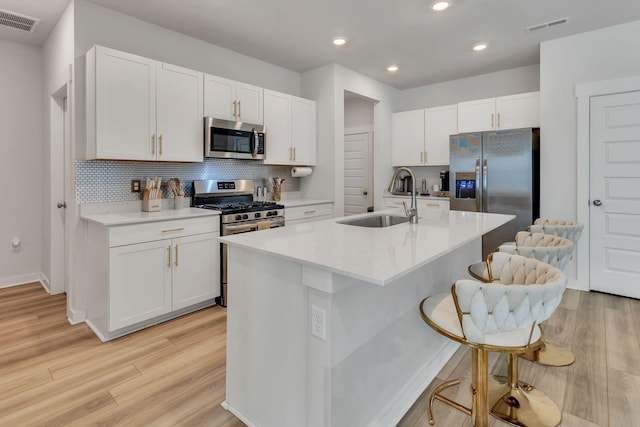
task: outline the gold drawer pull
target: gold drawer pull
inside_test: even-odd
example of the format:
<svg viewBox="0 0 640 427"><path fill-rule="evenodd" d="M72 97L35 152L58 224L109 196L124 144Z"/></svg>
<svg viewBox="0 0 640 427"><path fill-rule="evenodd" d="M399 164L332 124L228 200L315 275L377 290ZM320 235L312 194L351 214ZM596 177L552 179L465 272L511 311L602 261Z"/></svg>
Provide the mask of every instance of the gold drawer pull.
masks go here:
<svg viewBox="0 0 640 427"><path fill-rule="evenodd" d="M184 230L184 227L177 227L179 228L175 228L165 229L161 230L162 233L175 232Z"/></svg>
<svg viewBox="0 0 640 427"><path fill-rule="evenodd" d="M305 211L304 213L305 215L312 214L316 212L316 210L308 210L310 211Z"/></svg>
<svg viewBox="0 0 640 427"><path fill-rule="evenodd" d="M395 205L402 205L405 203L403 202L394 202Z"/></svg>

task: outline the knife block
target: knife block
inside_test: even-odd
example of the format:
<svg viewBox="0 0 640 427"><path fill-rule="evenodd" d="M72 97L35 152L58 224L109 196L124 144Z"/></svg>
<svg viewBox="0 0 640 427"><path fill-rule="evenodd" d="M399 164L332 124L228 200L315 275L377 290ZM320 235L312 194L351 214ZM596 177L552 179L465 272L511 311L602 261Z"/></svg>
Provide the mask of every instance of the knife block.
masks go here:
<svg viewBox="0 0 640 427"><path fill-rule="evenodd" d="M142 210L146 212L156 212L161 210L162 200L163 199L143 199L142 202Z"/></svg>

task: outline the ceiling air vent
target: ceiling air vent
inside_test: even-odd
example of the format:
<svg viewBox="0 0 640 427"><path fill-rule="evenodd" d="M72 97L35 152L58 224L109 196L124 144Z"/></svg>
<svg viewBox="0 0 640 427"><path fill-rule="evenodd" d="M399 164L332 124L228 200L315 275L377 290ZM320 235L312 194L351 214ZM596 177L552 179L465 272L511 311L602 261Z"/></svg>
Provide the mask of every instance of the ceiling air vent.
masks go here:
<svg viewBox="0 0 640 427"><path fill-rule="evenodd" d="M569 17L559 19L552 21L535 25L528 27L524 28L529 32L534 32L552 28L561 25L567 24L569 21Z"/></svg>
<svg viewBox="0 0 640 427"><path fill-rule="evenodd" d="M0 9L0 26L4 26L9 27L20 30L30 32L35 32L41 20L39 19L4 10Z"/></svg>

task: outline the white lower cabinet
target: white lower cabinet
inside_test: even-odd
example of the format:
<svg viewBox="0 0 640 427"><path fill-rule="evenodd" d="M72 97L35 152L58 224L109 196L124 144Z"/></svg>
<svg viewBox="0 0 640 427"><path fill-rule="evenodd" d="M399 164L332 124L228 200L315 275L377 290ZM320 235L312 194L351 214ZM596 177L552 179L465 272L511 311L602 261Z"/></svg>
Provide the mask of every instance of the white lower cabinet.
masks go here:
<svg viewBox="0 0 640 427"><path fill-rule="evenodd" d="M89 223L88 261L88 305L87 322L100 338L105 341L208 305L212 305L220 290L220 250L218 217L204 217L200 218L108 227Z"/></svg>
<svg viewBox="0 0 640 427"><path fill-rule="evenodd" d="M285 208L285 226L327 219L333 218L333 203L322 203L320 204L315 204L302 206L288 207Z"/></svg>

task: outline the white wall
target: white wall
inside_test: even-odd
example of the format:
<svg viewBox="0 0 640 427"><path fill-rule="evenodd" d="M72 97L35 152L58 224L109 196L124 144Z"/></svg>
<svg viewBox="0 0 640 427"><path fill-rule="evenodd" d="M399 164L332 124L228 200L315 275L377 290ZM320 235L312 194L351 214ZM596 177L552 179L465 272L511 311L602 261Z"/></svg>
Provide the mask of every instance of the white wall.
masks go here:
<svg viewBox="0 0 640 427"><path fill-rule="evenodd" d="M94 44L98 44L173 64L294 95L300 95L300 74L272 64L232 51L199 40L93 4L83 0L76 0L75 15L75 52L76 56L84 55Z"/></svg>
<svg viewBox="0 0 640 427"><path fill-rule="evenodd" d="M333 64L302 74L302 95L317 100L318 163L322 167L316 167L313 175L301 182L301 192L304 197L320 197L334 200L334 215L342 217L344 210L344 92L348 91L376 101L374 108L374 205L377 210L383 205L383 193L393 173L391 165L391 113L397 106L397 90L385 84L340 66Z"/></svg>
<svg viewBox="0 0 640 427"><path fill-rule="evenodd" d="M448 105L461 102L527 92L538 91L540 86L539 79L540 75L539 66L535 65L527 66L450 81L401 91L398 111L406 111L437 106Z"/></svg>
<svg viewBox="0 0 640 427"><path fill-rule="evenodd" d="M42 117L42 102L43 75L42 68L42 48L0 40L0 55L3 59L0 63L0 180L3 184L4 197L0 205L0 287L39 280L41 268L43 190L42 192L43 164L42 141L43 132ZM13 236L19 236L23 243L17 251L11 250L10 242Z"/></svg>
<svg viewBox="0 0 640 427"><path fill-rule="evenodd" d="M368 127L373 126L374 103L370 100L359 98L353 98L355 99L346 100L344 108L344 125L346 129L357 127Z"/></svg>
<svg viewBox="0 0 640 427"><path fill-rule="evenodd" d="M581 141L577 141L577 106L575 94L576 84L634 76L640 76L640 20L630 23L542 43L541 50L541 216L571 219L577 219L577 203L589 203L586 199L578 200L576 196L578 185L578 179L589 179L578 174L576 157L577 149L589 144L588 137ZM588 269L588 224L584 224L586 228L582 238L578 243L578 260L570 267L569 279L575 278L577 269ZM585 289L586 284L578 283L574 287Z"/></svg>

